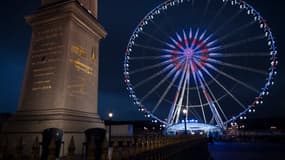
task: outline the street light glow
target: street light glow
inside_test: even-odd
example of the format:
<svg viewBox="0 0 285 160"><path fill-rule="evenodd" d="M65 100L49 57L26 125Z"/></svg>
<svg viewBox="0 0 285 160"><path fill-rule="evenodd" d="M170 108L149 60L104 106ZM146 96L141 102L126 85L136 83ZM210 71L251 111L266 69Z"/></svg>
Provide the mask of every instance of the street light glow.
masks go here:
<svg viewBox="0 0 285 160"><path fill-rule="evenodd" d="M184 114L188 113L187 112L186 108L185 110L184 108L182 112L184 113L182 114Z"/></svg>
<svg viewBox="0 0 285 160"><path fill-rule="evenodd" d="M111 112L108 114L109 118L112 118L113 117L113 113Z"/></svg>

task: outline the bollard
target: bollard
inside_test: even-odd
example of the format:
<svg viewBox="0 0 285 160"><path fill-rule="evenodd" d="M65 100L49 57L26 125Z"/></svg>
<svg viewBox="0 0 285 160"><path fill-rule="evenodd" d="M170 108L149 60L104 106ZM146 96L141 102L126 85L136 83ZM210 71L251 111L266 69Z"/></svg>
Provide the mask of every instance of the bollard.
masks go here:
<svg viewBox="0 0 285 160"><path fill-rule="evenodd" d="M56 155L51 155L57 158L59 158L60 154L61 146L62 142L63 132L61 129L55 128L47 128L49 129L45 129L42 134L42 153L41 160L47 160L49 154L51 156L49 149L49 148L50 147L52 140L55 146L55 149L54 154Z"/></svg>

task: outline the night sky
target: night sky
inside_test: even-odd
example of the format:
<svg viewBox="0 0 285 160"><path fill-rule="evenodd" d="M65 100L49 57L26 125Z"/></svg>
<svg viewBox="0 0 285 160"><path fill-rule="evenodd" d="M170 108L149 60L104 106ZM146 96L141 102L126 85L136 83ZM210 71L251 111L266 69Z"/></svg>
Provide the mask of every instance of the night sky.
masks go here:
<svg viewBox="0 0 285 160"><path fill-rule="evenodd" d="M142 1L134 0L99 0L99 21L105 28L108 33L107 37L100 42L100 61L99 84L99 112L101 117L105 118L108 111L114 112L115 120L126 120L143 119L143 114L137 112L137 107L133 105L125 88L123 76L123 70L124 52L130 36L136 26L145 15L152 9L164 0L146 0ZM28 52L31 34L31 28L25 23L24 16L29 15L40 6L40 0L31 0L27 1L19 0L10 0L1 2L1 8L0 43L0 73L1 77L0 82L0 87L1 91L0 96L0 112L15 112L17 108L22 82L24 75L24 69ZM279 58L278 75L276 78L275 85L271 88L269 96L265 98L265 103L257 108L257 113L252 117L259 118L285 118L285 103L283 103L285 88L285 79L284 53L285 36L284 29L284 13L282 12L285 2L281 0L248 0L247 2L255 7L263 16L268 21L276 40L279 53Z"/></svg>

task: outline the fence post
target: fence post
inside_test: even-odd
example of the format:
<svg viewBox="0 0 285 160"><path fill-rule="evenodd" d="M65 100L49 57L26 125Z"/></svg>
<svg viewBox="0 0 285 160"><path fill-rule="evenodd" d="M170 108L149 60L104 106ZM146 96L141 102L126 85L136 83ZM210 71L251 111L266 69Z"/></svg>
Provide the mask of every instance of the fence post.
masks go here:
<svg viewBox="0 0 285 160"><path fill-rule="evenodd" d="M16 146L16 158L17 160L21 160L23 157L23 148L24 148L23 144L24 146L23 141L23 137L21 136L18 141L17 145Z"/></svg>
<svg viewBox="0 0 285 160"><path fill-rule="evenodd" d="M112 160L118 160L119 158L119 144L118 140L113 140L113 149Z"/></svg>
<svg viewBox="0 0 285 160"><path fill-rule="evenodd" d="M109 148L107 140L105 139L103 143L102 150L102 158L100 159L104 160L108 160L108 150Z"/></svg>
<svg viewBox="0 0 285 160"><path fill-rule="evenodd" d="M40 146L39 142L38 137L36 137L32 147L32 160L39 160L40 158Z"/></svg>
<svg viewBox="0 0 285 160"><path fill-rule="evenodd" d="M129 151L130 155L129 153L130 157L129 159L134 159L136 155L136 148L137 150L136 146L137 148L134 138L132 138L129 145Z"/></svg>
<svg viewBox="0 0 285 160"><path fill-rule="evenodd" d="M129 158L129 149L130 149L128 144L128 140L124 138L123 137L122 146L122 159L124 160L128 160Z"/></svg>
<svg viewBox="0 0 285 160"><path fill-rule="evenodd" d="M0 150L0 160L4 160L8 158L8 152L9 148L8 150L9 145L8 147L9 142L8 141L8 137L7 137L3 139Z"/></svg>

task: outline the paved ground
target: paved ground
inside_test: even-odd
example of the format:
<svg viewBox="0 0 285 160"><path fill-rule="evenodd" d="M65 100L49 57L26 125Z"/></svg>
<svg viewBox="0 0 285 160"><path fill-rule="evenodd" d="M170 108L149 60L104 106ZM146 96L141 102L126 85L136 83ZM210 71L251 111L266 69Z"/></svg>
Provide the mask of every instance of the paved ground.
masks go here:
<svg viewBox="0 0 285 160"><path fill-rule="evenodd" d="M211 155L213 160L284 160L285 158L285 144L271 143L233 143L215 142L214 144L210 144L208 145L210 154Z"/></svg>

